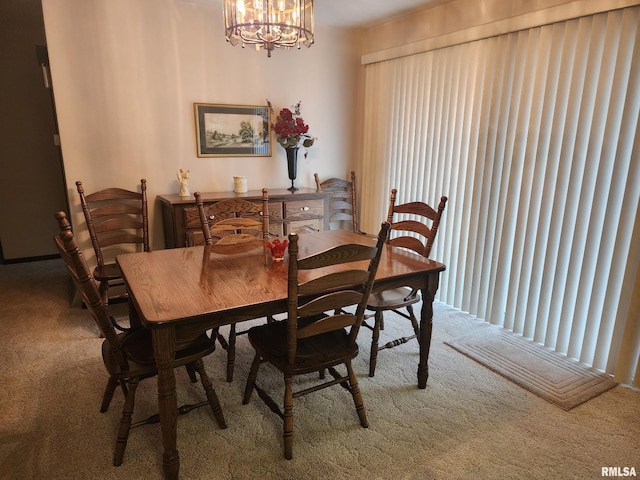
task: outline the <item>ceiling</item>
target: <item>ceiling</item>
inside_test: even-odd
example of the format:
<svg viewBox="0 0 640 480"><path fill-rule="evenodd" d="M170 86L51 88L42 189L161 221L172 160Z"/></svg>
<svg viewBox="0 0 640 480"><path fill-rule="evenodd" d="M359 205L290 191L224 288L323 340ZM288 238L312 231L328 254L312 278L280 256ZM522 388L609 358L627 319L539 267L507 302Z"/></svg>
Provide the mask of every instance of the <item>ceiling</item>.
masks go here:
<svg viewBox="0 0 640 480"><path fill-rule="evenodd" d="M338 27L354 27L370 25L402 15L417 8L446 3L453 0L314 0L315 25ZM222 0L177 0L183 3L191 3L222 8Z"/></svg>
<svg viewBox="0 0 640 480"><path fill-rule="evenodd" d="M363 26L378 23L385 20L402 15L417 8L422 8L428 5L434 5L446 3L452 0L315 0L314 4L315 16L315 24L339 27L352 27Z"/></svg>

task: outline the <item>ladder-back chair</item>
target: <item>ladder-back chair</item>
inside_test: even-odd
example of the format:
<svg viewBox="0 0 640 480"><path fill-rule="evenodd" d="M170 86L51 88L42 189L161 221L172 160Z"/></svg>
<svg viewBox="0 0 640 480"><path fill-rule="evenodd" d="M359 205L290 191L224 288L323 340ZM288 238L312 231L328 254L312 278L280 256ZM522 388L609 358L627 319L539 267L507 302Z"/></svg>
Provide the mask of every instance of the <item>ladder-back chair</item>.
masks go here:
<svg viewBox="0 0 640 480"><path fill-rule="evenodd" d="M248 404L254 389L268 407L283 419L284 457L291 460L293 451L293 402L295 398L338 384L350 391L362 427L369 427L362 397L352 365L352 359L358 355L357 336L362 323L365 307L372 288L389 225L385 223L381 228L376 245L347 244L338 246L304 258L299 258L298 234L289 234L288 297L288 312L286 321L273 322L251 328L248 333L248 338L256 353L252 363L242 403ZM259 369L262 362L268 362L282 373L284 378L284 412L265 390L256 384ZM293 376L322 372L327 369L333 378L327 381L322 374L316 385L293 392ZM357 305L355 314L348 313L326 314L326 311L336 311L347 305ZM335 367L342 364L346 367L347 375L339 373ZM353 263L367 261L365 265Z"/></svg>
<svg viewBox="0 0 640 480"><path fill-rule="evenodd" d="M200 191L194 194L204 238L205 245L227 247L226 253L232 255L234 251L231 247L243 243L259 241L263 249L269 234L268 189L262 188L262 202L253 202L238 198L226 199L206 206L206 211ZM232 382L234 370L236 350L236 336L247 332L236 332L236 325L231 323L227 340L218 330L214 332L223 348L227 351L227 382Z"/></svg>
<svg viewBox="0 0 640 480"><path fill-rule="evenodd" d="M354 171L351 172L351 181L335 178L330 178L320 183L318 174L314 173L315 180L317 191L322 191L328 193L329 197L328 211L327 214L330 228L343 228L346 222L354 233L364 233L359 230L356 182L356 175Z"/></svg>
<svg viewBox="0 0 640 480"><path fill-rule="evenodd" d="M158 414L132 424L136 390L140 381L158 375L153 351L151 331L140 326L123 333L116 333L109 316L108 309L81 252L78 247L65 213L61 211L55 214L61 232L53 239L62 258L67 265L67 269L103 336L102 351L103 362L109 376L100 411L104 414L108 409L118 384L124 393L125 399L117 434L117 440L113 460L114 467L121 465L128 439L130 428L158 422ZM201 406L209 405L220 428L227 427L217 395L204 367L202 358L215 351L215 341L203 333L180 345L173 364L175 368L186 366L194 382L196 377L191 374L197 371L208 400L197 404L180 407L179 412L184 413Z"/></svg>
<svg viewBox="0 0 640 480"><path fill-rule="evenodd" d="M392 348L419 337L419 324L411 306L421 301L418 290L405 287L400 287L375 293L370 296L366 310L373 311L374 325L370 326L364 321L364 325L372 330L372 338L369 367L369 376L373 377L375 373L378 351ZM406 248L428 259L448 197L442 196L438 206L435 210L424 202L411 202L399 205L395 205L397 190L393 188L390 198L387 222L391 224L390 237L387 241L389 245ZM410 320L414 331L413 335L392 340L379 347L380 330L384 328L383 312L391 310L399 315ZM407 312L402 311L403 307Z"/></svg>
<svg viewBox="0 0 640 480"><path fill-rule="evenodd" d="M93 272L94 279L99 282L99 290L104 303L127 298L126 288L123 293L110 296L108 292L109 288L123 284L122 275L115 261L115 256L120 253L131 251L128 246L134 245L138 250L150 251L149 238L148 213L146 189L146 180L142 178L140 192L126 190L121 188L108 188L86 195L81 181L76 182L77 189L96 259L97 264Z"/></svg>

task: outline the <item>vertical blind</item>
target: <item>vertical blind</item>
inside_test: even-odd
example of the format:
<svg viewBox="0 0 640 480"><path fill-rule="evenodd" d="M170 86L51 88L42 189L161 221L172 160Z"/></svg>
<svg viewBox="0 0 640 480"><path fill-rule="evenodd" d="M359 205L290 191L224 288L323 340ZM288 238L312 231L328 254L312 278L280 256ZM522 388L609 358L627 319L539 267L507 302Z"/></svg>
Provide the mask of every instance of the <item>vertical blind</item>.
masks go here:
<svg viewBox="0 0 640 480"><path fill-rule="evenodd" d="M640 140L637 134L640 105L640 7L631 7L368 65L366 69L364 148L365 167L362 173L362 197L368 199L361 221L366 231L375 231L385 213L390 189L398 188L398 201L422 200L434 206L442 194L450 197L431 257L448 265L441 279L438 300L523 335L589 365L615 374L618 381L629 382L638 367L640 320L632 306L632 295L640 262L640 239L637 232L640 191Z"/></svg>

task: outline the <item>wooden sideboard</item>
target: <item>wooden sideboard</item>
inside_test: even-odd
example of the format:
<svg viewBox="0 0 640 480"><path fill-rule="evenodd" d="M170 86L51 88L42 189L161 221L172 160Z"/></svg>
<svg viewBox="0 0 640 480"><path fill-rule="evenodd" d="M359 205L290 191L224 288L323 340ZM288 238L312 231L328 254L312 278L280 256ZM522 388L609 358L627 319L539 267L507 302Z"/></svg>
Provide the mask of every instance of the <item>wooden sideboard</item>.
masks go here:
<svg viewBox="0 0 640 480"><path fill-rule="evenodd" d="M328 194L308 188L301 188L293 193L285 189L274 189L268 191L269 201L269 227L272 234L278 236L284 236L290 233L312 229L317 231L328 229L328 218L325 214L328 208ZM165 248L173 248L196 244L202 242L202 234L194 196L181 198L178 194L158 195L161 206L165 243ZM205 208L219 201L230 198L242 198L250 201L261 202L262 196L261 190L253 190L245 193L223 192L201 192Z"/></svg>

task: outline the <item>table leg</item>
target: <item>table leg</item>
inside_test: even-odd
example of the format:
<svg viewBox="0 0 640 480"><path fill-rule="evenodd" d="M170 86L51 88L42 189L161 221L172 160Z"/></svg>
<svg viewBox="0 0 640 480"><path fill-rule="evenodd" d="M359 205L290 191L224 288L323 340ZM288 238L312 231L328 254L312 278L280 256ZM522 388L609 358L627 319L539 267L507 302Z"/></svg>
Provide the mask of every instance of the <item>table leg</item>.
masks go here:
<svg viewBox="0 0 640 480"><path fill-rule="evenodd" d="M176 351L176 340L175 331L170 328L158 328L153 330L153 343L154 353L158 370L157 382L158 394L158 403L163 445L163 468L166 479L177 479L179 471L179 456L176 443L177 437L177 399L175 374L172 365Z"/></svg>
<svg viewBox="0 0 640 480"><path fill-rule="evenodd" d="M430 350L432 331L433 301L439 285L439 272L428 275L425 287L422 288L422 302L419 337L419 347L420 355L417 375L418 379L418 388L425 389L428 377L428 361Z"/></svg>

